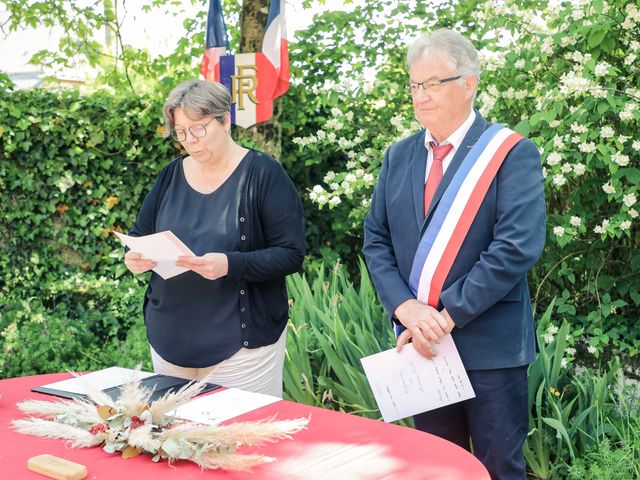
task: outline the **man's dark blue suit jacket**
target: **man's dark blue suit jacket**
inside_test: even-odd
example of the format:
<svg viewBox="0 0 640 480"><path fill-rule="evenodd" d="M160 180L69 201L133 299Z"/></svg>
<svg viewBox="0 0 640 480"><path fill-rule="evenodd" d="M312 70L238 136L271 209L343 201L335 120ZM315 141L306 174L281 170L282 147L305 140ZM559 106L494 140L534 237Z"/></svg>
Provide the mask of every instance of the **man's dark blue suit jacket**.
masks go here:
<svg viewBox="0 0 640 480"><path fill-rule="evenodd" d="M526 275L541 254L545 243L546 219L542 172L539 151L529 139L523 139L513 147L495 177L463 243L443 286L438 309L446 308L456 325L452 335L467 371L516 367L531 363L535 356L535 332ZM401 303L414 297L408 285L412 262L421 236L433 215L434 209L467 153L490 124L476 110L476 118L446 171L424 218L424 183L427 153L424 143L424 131L397 142L387 149L365 225L364 252L369 270L384 307L391 317Z"/></svg>

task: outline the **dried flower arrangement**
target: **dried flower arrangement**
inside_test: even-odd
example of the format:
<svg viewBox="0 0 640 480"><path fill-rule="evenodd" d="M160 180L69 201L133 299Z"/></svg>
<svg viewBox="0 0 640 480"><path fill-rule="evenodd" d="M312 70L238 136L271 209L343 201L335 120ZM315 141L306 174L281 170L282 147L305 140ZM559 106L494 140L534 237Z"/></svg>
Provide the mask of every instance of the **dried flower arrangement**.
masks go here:
<svg viewBox="0 0 640 480"><path fill-rule="evenodd" d="M272 419L219 426L200 425L175 418L170 413L199 394L206 384L206 380L188 384L176 392L171 392L150 403L152 392L142 386L135 380L128 381L122 388L120 396L115 401L103 392L87 385L89 401L77 400L39 401L31 400L18 403L18 408L30 417L12 421L13 428L20 433L50 438L65 439L73 448L101 446L108 453L121 452L123 458L131 458L146 453L153 455L152 460L156 462L163 458L171 462L178 460L188 460L194 462L204 469L246 470L252 467L275 459L257 454L240 454L235 452L239 446L256 446L286 438L306 427L308 420L304 418L278 421Z"/></svg>

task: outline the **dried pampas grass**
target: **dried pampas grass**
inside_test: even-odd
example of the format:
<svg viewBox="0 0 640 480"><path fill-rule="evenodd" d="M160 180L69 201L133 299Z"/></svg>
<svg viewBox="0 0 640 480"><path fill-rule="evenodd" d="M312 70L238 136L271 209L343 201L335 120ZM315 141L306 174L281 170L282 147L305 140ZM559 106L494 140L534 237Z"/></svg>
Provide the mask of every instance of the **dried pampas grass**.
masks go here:
<svg viewBox="0 0 640 480"><path fill-rule="evenodd" d="M153 460L157 461L163 458L172 463L178 460L190 460L204 469L248 470L252 467L275 459L257 454L239 454L235 451L242 446L257 446L287 438L305 428L308 423L306 418L287 420L266 419L261 421L237 423L223 426L208 426L191 423L174 418L171 414L175 409L185 404L199 394L208 382L206 378L201 381L189 383L176 392L171 392L149 404L152 392L141 386L138 380L132 379L121 389L120 396L115 401L101 391L87 386L90 398L96 405L80 400L48 401L26 401L18 404L18 408L30 417L13 421L12 425L16 432L42 437L66 440L74 448L102 445L106 453L121 452L124 459L146 453L153 455Z"/></svg>

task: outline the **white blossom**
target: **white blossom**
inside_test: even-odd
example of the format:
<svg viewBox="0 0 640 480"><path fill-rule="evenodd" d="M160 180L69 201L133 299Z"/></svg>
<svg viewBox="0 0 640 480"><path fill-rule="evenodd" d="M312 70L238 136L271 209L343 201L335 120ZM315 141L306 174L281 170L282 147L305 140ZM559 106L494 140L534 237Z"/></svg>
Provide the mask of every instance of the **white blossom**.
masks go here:
<svg viewBox="0 0 640 480"><path fill-rule="evenodd" d="M600 132L600 136L603 138L612 138L615 134L615 130L610 126L605 126L601 128Z"/></svg>
<svg viewBox="0 0 640 480"><path fill-rule="evenodd" d="M342 111L338 108L337 107L333 107L332 109L331 107L331 114L334 116L338 116L342 115Z"/></svg>
<svg viewBox="0 0 640 480"><path fill-rule="evenodd" d="M566 353L571 356L574 356L576 353L576 349L572 347L569 347L566 349Z"/></svg>
<svg viewBox="0 0 640 480"><path fill-rule="evenodd" d="M336 195L332 196L328 203L332 206L338 205L341 201L340 197Z"/></svg>
<svg viewBox="0 0 640 480"><path fill-rule="evenodd" d="M547 333L543 335L544 340L546 344L550 344L552 342L554 338L553 334L549 333Z"/></svg>
<svg viewBox="0 0 640 480"><path fill-rule="evenodd" d="M573 132L576 133L586 133L588 132L588 128L584 125L579 124L577 123L573 123L570 127Z"/></svg>
<svg viewBox="0 0 640 480"><path fill-rule="evenodd" d="M354 116L354 113L352 111L348 111L345 115L345 117L348 121L352 121Z"/></svg>
<svg viewBox="0 0 640 480"><path fill-rule="evenodd" d="M568 362L566 358L562 358L561 361L561 366L562 368L566 368L568 364Z"/></svg>
<svg viewBox="0 0 640 480"><path fill-rule="evenodd" d="M587 348L587 351L591 354L595 354L597 352L597 348L593 346L589 345Z"/></svg>
<svg viewBox="0 0 640 480"><path fill-rule="evenodd" d="M324 178L325 183L326 182L329 182L335 179L336 175L334 171L330 171L328 172L327 172Z"/></svg>
<svg viewBox="0 0 640 480"><path fill-rule="evenodd" d="M625 220L627 221L623 221L620 225L620 229L623 231L629 230L629 229L631 226L631 221L629 220Z"/></svg>
<svg viewBox="0 0 640 480"><path fill-rule="evenodd" d="M602 190L606 193L610 195L612 195L616 193L616 190L614 186L609 182L608 182L603 185L602 186Z"/></svg>
<svg viewBox="0 0 640 480"><path fill-rule="evenodd" d="M597 77L601 77L606 75L611 65L606 62L602 61L597 64L595 68L594 72Z"/></svg>
<svg viewBox="0 0 640 480"><path fill-rule="evenodd" d="M554 175L553 179L553 183L556 185L561 186L565 184L566 182L564 175L560 174L556 174L558 175Z"/></svg>
<svg viewBox="0 0 640 480"><path fill-rule="evenodd" d="M341 130L344 126L342 122L341 122L337 119L329 119L326 123L326 127L330 129L337 130Z"/></svg>
<svg viewBox="0 0 640 480"><path fill-rule="evenodd" d="M561 226L556 226L555 228L554 226L553 233L558 237L562 237L565 233L565 228Z"/></svg>
<svg viewBox="0 0 640 480"><path fill-rule="evenodd" d="M338 140L338 146L344 149L345 149L349 148L352 144L352 142L344 137L340 137Z"/></svg>
<svg viewBox="0 0 640 480"><path fill-rule="evenodd" d="M577 163L573 168L576 176L580 176L584 174L586 170L586 166L585 165L581 163Z"/></svg>
<svg viewBox="0 0 640 480"><path fill-rule="evenodd" d="M623 121L629 121L633 119L633 115L631 112L627 111L621 111L618 116Z"/></svg>
<svg viewBox="0 0 640 480"><path fill-rule="evenodd" d="M630 137L628 136L623 135L619 135L617 141L622 144L624 144L628 141Z"/></svg>
<svg viewBox="0 0 640 480"><path fill-rule="evenodd" d="M579 227L582 223L582 219L580 217L576 216L571 216L570 220L570 224L575 227Z"/></svg>
<svg viewBox="0 0 640 480"><path fill-rule="evenodd" d="M629 156L625 155L620 152L617 152L610 158L618 165L623 167L628 165L629 163Z"/></svg>
<svg viewBox="0 0 640 480"><path fill-rule="evenodd" d="M369 184L373 183L374 179L373 175L371 173L367 173L363 176L363 180L368 184Z"/></svg>
<svg viewBox="0 0 640 480"><path fill-rule="evenodd" d="M637 151L640 151L640 141L638 140L634 140L632 143L632 148Z"/></svg>
<svg viewBox="0 0 640 480"><path fill-rule="evenodd" d="M339 189L339 184L334 182L329 185L331 190L335 191Z"/></svg>
<svg viewBox="0 0 640 480"><path fill-rule="evenodd" d="M596 147L595 143L591 142L584 142L580 144L579 144L578 148L581 152L586 153L593 153L596 151Z"/></svg>
<svg viewBox="0 0 640 480"><path fill-rule="evenodd" d="M628 211L629 216L634 219L638 217L638 212L634 209L633 208Z"/></svg>
<svg viewBox="0 0 640 480"><path fill-rule="evenodd" d="M560 92L565 95L580 94L586 93L593 89L595 84L590 80L579 75L577 75L575 71L571 71L562 75L559 84Z"/></svg>
<svg viewBox="0 0 640 480"><path fill-rule="evenodd" d="M549 325L548 329L547 327L547 332L552 334L554 335L558 333L559 329L556 325Z"/></svg>
<svg viewBox="0 0 640 480"><path fill-rule="evenodd" d="M561 166L561 172L565 174L571 172L572 170L572 166L568 163L566 163Z"/></svg>
<svg viewBox="0 0 640 480"><path fill-rule="evenodd" d="M556 165L561 162L562 158L560 154L556 152L551 152L547 157L547 164L551 166L552 166Z"/></svg>
<svg viewBox="0 0 640 480"><path fill-rule="evenodd" d="M335 142L337 138L337 135L334 133L336 132L329 132L327 135L327 140L330 142Z"/></svg>
<svg viewBox="0 0 640 480"><path fill-rule="evenodd" d="M564 148L564 137L562 136L555 135L553 139L554 147L558 149L560 149Z"/></svg>
<svg viewBox="0 0 640 480"><path fill-rule="evenodd" d="M525 61L524 59L520 59L516 61L514 65L516 69L523 69L525 65Z"/></svg>
<svg viewBox="0 0 640 480"><path fill-rule="evenodd" d="M315 185L312 191L316 193L317 194L323 193L325 191L323 187L319 185Z"/></svg>
<svg viewBox="0 0 640 480"><path fill-rule="evenodd" d="M350 183L353 183L357 181L357 176L352 173L350 173L346 175L345 180L346 181Z"/></svg>

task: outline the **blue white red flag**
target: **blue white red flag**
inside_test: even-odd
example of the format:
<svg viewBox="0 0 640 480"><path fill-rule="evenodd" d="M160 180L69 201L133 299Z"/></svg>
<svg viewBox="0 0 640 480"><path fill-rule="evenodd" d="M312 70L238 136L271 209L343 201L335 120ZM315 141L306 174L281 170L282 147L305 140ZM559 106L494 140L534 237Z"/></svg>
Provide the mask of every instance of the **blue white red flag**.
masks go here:
<svg viewBox="0 0 640 480"><path fill-rule="evenodd" d="M200 66L200 72L206 80L215 81L220 81L220 72L219 65L220 57L226 54L229 45L226 31L226 27L220 2L220 0L210 0L208 13L204 56Z"/></svg>
<svg viewBox="0 0 640 480"><path fill-rule="evenodd" d="M290 70L289 65L288 42L286 38L285 5L285 0L271 0L270 5L268 18L262 48L262 52L273 67L273 92L270 98L274 99L285 93L289 87Z"/></svg>
<svg viewBox="0 0 640 480"><path fill-rule="evenodd" d="M220 0L210 0L206 39L206 48L200 71L206 80L221 82L232 93L231 118L232 123L246 128L269 119L273 113L273 100L286 92L289 86L289 70L288 43L286 39L284 0L271 0L268 18L261 52L226 55L228 44Z"/></svg>

